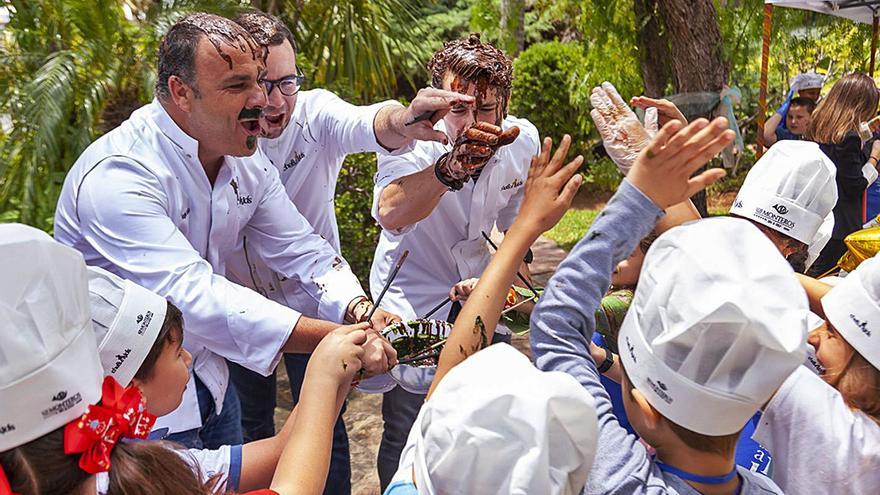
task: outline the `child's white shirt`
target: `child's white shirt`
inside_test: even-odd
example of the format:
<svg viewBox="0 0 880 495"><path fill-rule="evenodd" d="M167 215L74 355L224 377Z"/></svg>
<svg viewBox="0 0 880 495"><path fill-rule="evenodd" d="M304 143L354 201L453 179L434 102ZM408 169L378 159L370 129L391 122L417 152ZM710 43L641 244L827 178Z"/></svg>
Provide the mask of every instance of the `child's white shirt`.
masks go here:
<svg viewBox="0 0 880 495"><path fill-rule="evenodd" d="M783 384L768 404L753 438L773 453L774 467L772 478L786 494L862 494L877 493L880 488L880 426L862 412L852 410L844 401L839 392L805 367L800 367Z"/></svg>

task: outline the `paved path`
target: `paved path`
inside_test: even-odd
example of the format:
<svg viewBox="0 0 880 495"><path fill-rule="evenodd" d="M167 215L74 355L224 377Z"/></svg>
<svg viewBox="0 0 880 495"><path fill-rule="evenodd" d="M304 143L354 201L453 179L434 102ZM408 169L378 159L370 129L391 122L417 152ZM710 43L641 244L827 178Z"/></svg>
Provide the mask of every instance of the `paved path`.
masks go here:
<svg viewBox="0 0 880 495"><path fill-rule="evenodd" d="M379 494L379 487L376 469L376 458L382 430L381 405L381 394L364 394L354 390L350 395L345 417L350 441L352 468L352 494L357 495L370 495ZM555 242L542 236L533 246L534 261L531 266L533 279L540 286L544 286L556 267L566 254ZM287 378L283 371L284 366L279 366L279 383L278 406L276 410L276 424L279 429L292 407ZM530 356L528 338L527 336L514 336L513 345Z"/></svg>

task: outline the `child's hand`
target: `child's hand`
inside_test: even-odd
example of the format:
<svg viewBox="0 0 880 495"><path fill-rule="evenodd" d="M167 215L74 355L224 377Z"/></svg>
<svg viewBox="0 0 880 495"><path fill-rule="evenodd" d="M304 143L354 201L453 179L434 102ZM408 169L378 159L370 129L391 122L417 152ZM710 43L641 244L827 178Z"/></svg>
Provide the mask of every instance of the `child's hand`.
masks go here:
<svg viewBox="0 0 880 495"><path fill-rule="evenodd" d="M563 167L563 164L571 143L570 135L565 135L551 160L550 153L553 141L548 137L544 139L541 153L533 157L527 181L525 185L525 193L516 222L526 228L537 236L553 227L561 218L568 209L582 181L582 177L574 174L584 161L580 155Z"/></svg>
<svg viewBox="0 0 880 495"><path fill-rule="evenodd" d="M320 342L313 353L313 358L309 362L308 369L316 371L313 376L331 377L338 385L351 383L355 375L362 367L362 359L364 355L363 345L367 339L367 333L368 323L360 323L354 325L342 326L326 335Z"/></svg>
<svg viewBox="0 0 880 495"><path fill-rule="evenodd" d="M680 203L724 176L726 171L716 168L705 171L695 177L691 177L693 173L713 158L725 147L733 141L735 134L729 129L726 118L720 117L710 123L705 119L698 119L686 127L676 120L667 123L644 150L640 153L626 178L661 209Z"/></svg>
<svg viewBox="0 0 880 495"><path fill-rule="evenodd" d="M378 332L374 330L367 331L367 339L363 346L364 352L361 359L364 370L364 377L368 378L386 373L397 363L397 355L396 351L390 343Z"/></svg>

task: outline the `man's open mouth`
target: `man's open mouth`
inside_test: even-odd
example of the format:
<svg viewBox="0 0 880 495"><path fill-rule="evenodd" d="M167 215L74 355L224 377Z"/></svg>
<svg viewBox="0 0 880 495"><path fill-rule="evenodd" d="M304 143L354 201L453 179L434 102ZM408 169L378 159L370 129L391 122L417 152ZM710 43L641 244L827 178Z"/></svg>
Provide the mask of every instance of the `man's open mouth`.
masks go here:
<svg viewBox="0 0 880 495"><path fill-rule="evenodd" d="M272 125L281 125L283 121L284 115L283 113L278 113L280 114L268 115L264 114L263 117L266 121L268 123Z"/></svg>
<svg viewBox="0 0 880 495"><path fill-rule="evenodd" d="M260 127L258 119L244 119L238 121L240 125L243 129L246 135L251 136L258 136L260 133Z"/></svg>

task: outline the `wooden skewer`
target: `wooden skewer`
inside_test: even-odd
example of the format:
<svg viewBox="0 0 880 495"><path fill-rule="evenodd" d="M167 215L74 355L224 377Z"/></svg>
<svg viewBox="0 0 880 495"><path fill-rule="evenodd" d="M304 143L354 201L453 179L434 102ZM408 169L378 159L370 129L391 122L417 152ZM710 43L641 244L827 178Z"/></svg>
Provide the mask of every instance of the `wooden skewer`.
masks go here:
<svg viewBox="0 0 880 495"><path fill-rule="evenodd" d="M538 294L536 290L526 278L517 270L517 276L519 280L523 282L527 288L533 292L533 294ZM495 251L499 250L497 246L483 230L481 233L484 238Z"/></svg>
<svg viewBox="0 0 880 495"><path fill-rule="evenodd" d="M396 265L385 284L382 290L373 305L370 311L366 317L365 321L369 322L379 305L386 292L397 275L401 267L408 255L409 251L405 250L402 254Z"/></svg>
<svg viewBox="0 0 880 495"><path fill-rule="evenodd" d="M531 301L534 301L537 297L533 296L513 305L508 308L504 309L501 313L501 315L504 315Z"/></svg>
<svg viewBox="0 0 880 495"><path fill-rule="evenodd" d="M436 351L431 353L426 354L422 354L403 359L398 361L398 365L405 365L413 362L418 361L425 359L435 358L440 355L440 351Z"/></svg>
<svg viewBox="0 0 880 495"><path fill-rule="evenodd" d="M451 301L451 299L447 297L447 298L438 305L431 310L424 316L419 320L423 320L427 319Z"/></svg>

